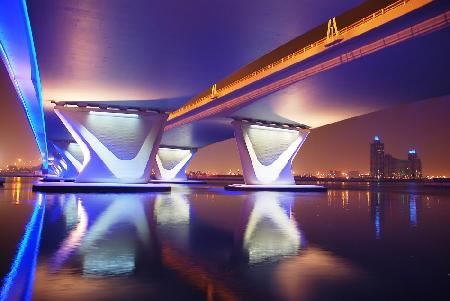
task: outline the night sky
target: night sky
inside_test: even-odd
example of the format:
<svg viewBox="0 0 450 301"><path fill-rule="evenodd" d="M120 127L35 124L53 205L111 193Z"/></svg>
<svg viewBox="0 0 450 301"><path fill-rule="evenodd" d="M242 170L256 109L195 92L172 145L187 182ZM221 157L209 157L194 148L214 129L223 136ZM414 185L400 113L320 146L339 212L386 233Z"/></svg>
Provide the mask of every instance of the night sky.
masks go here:
<svg viewBox="0 0 450 301"><path fill-rule="evenodd" d="M293 169L295 173L314 173L318 171L324 172L333 169L344 171L353 170L368 172L369 158L369 145L374 135L379 135L384 143L387 152L399 158L406 158L408 149L413 147L417 149L418 153L422 160L424 175L450 175L450 141L447 136L450 126L450 96L446 96L418 102L363 116L354 118L319 128L313 130L294 161ZM35 143L24 113L5 69L2 63L0 77L0 98L2 106L0 124L0 166L13 163L17 158L21 158L25 163L31 160L36 164L39 157ZM188 170L206 170L219 173L226 173L230 168L234 171L241 168L234 140L230 139L201 149L191 163Z"/></svg>

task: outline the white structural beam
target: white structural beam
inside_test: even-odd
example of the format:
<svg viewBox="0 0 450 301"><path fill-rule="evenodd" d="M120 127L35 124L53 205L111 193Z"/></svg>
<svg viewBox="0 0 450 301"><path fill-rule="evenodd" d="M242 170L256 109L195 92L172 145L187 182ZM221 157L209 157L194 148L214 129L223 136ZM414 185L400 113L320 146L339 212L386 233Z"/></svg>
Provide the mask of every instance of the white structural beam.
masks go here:
<svg viewBox="0 0 450 301"><path fill-rule="evenodd" d="M88 107L71 107L60 105L55 105L55 112L81 148L83 155L83 162L75 181L82 183L148 183L150 176L151 164L156 155L167 116L166 114L147 111L134 111L96 108Z"/></svg>
<svg viewBox="0 0 450 301"><path fill-rule="evenodd" d="M75 178L78 174L82 167L83 158L83 154L80 147L77 143L73 142L65 141L49 141L53 154L54 160L59 159L59 161L63 161L66 167L59 175L64 178L70 179Z"/></svg>
<svg viewBox="0 0 450 301"><path fill-rule="evenodd" d="M309 133L309 130L300 128L287 128L279 126L271 125L256 124L239 120L232 122L242 167L244 179L246 184L255 185L268 185L266 184L290 185L295 184L294 178L291 171L292 161Z"/></svg>
<svg viewBox="0 0 450 301"><path fill-rule="evenodd" d="M155 157L155 162L154 166L156 179L161 180L169 181L174 180L179 181L183 181L187 180L185 171L187 166L189 162L193 157L196 151L195 149L182 149L176 148L160 147Z"/></svg>

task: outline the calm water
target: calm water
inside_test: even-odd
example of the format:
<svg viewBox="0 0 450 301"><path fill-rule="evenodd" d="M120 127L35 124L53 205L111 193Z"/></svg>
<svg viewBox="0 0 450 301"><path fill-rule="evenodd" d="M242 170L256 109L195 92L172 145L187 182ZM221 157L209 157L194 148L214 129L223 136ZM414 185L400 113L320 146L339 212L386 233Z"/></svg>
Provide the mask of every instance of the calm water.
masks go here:
<svg viewBox="0 0 450 301"><path fill-rule="evenodd" d="M31 179L11 179L0 191L0 276L3 280L2 295L10 298L42 300L450 300L450 191L443 189L422 189L415 186L379 186L369 189L363 185L349 189L335 189L320 193L225 192L220 186L175 187L171 193L119 194L40 194L31 192Z"/></svg>

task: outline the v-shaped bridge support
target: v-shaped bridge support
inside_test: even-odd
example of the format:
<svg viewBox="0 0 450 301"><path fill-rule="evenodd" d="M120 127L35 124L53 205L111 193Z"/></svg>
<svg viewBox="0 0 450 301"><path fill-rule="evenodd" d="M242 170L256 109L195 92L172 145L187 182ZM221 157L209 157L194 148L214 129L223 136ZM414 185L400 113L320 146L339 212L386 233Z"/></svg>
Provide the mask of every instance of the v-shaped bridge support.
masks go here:
<svg viewBox="0 0 450 301"><path fill-rule="evenodd" d="M136 111L82 107L69 107L56 104L55 111L80 147L84 156L82 165L75 181L85 183L148 183L150 176L151 164L157 153L167 116L166 114L149 111Z"/></svg>

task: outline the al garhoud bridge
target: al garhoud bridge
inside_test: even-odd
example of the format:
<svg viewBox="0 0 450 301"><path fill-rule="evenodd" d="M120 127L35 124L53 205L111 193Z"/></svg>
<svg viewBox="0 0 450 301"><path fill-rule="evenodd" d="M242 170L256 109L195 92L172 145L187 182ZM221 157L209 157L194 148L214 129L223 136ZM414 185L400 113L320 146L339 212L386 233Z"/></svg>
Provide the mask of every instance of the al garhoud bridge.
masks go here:
<svg viewBox="0 0 450 301"><path fill-rule="evenodd" d="M198 148L230 138L236 139L246 185L232 186L238 188L279 189L317 189L295 185L291 169L291 163L311 129L401 104L449 94L450 13L448 1L415 0L323 1L310 2L293 0L283 2L257 1L166 1L162 3L151 1L40 1L0 0L0 42L1 56L27 116L43 160L43 167L48 173L74 182L43 182L35 184L37 188L74 190L91 188L165 190L170 186L149 183L152 168L159 181L186 181L185 169Z"/></svg>

